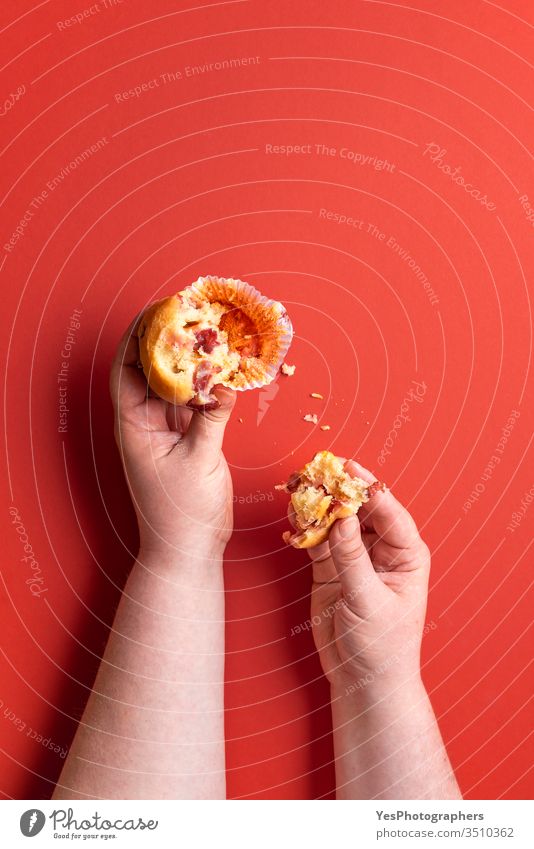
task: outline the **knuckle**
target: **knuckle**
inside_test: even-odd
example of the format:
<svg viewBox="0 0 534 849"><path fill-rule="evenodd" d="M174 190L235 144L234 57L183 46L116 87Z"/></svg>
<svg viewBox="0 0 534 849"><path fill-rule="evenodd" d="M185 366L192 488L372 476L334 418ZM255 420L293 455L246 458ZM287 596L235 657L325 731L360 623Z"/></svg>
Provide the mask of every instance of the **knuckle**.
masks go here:
<svg viewBox="0 0 534 849"><path fill-rule="evenodd" d="M425 568L429 568L431 560L431 554L429 546L421 539L419 539L417 554L418 559Z"/></svg>
<svg viewBox="0 0 534 849"><path fill-rule="evenodd" d="M339 558L344 565L350 566L354 561L358 560L362 557L368 555L363 540L360 538L353 542L348 546L339 552L340 556Z"/></svg>

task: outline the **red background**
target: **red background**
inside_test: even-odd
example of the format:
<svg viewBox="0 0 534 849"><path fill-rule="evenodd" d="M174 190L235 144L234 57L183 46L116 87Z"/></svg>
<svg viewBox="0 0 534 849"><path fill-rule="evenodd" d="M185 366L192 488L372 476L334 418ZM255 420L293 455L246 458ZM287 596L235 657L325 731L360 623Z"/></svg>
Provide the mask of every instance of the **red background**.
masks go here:
<svg viewBox="0 0 534 849"><path fill-rule="evenodd" d="M525 798L531 795L528 706L530 531L534 509L524 497L533 485L530 279L533 231L518 198L527 193L534 205L532 158L532 7L530 2L403 2L267 3L251 0L210 4L123 1L63 30L56 23L92 5L88 2L2 2L2 100L23 86L25 92L2 115L2 245L0 256L5 330L0 337L6 379L5 444L7 453L0 673L0 788L5 798L49 797L63 760L27 735L28 727L67 748L83 709L136 543L135 525L114 444L107 381L110 359L125 325L145 303L209 273L243 278L287 305L297 333L288 360L298 371L269 390L242 395L225 443L235 482L237 528L226 558L228 790L231 797L284 798L333 797L333 775L328 696L308 631L291 637L291 629L307 620L310 575L306 555L282 547L286 498L272 495L272 486L323 446L356 458L379 474L410 507L434 553L428 620L436 624L424 641L423 673L462 789L469 798ZM162 83L123 103L114 95L167 73L230 58L255 56L260 61ZM68 433L58 433L58 370L72 310L82 311L68 369ZM35 599L25 581L30 573L7 508L16 506L40 566L47 592ZM497 206L490 211L423 154L431 142L447 152L441 158ZM421 404L413 401L382 468L377 460L414 379L426 385ZM34 197L65 167L68 174L38 207L11 251L4 248ZM391 235L414 258L435 293L434 303L408 263L386 245ZM341 148L391 162L395 168L383 171L342 158ZM496 468L485 474L512 411L519 413ZM319 217L320 208L363 220L362 230ZM312 154L266 154L267 145L312 145ZM68 163L103 136L108 143L74 169ZM310 410L332 427L326 434L301 419ZM337 149L332 157L315 153L316 143ZM387 236L381 241L368 232L371 223ZM325 394L323 404L308 398L310 390Z"/></svg>

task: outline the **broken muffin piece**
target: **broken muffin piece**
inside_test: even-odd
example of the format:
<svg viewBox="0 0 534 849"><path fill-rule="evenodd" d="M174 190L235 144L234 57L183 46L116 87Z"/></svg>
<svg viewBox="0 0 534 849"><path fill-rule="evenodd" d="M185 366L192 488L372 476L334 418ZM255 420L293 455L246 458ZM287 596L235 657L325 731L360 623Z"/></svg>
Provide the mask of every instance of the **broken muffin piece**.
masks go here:
<svg viewBox="0 0 534 849"><path fill-rule="evenodd" d="M367 502L374 493L385 489L385 485L377 481L371 484L357 477L353 477L344 470L343 462L329 451L320 451L314 457L300 472L293 473L285 484L280 485L275 488L291 494L291 505L295 514L296 532L286 531L283 535L284 541L296 548L308 548L324 542L328 537L331 526L336 520L356 514L363 503Z"/></svg>
<svg viewBox="0 0 534 849"><path fill-rule="evenodd" d="M220 404L211 391L218 384L241 391L269 384L275 377L292 340L292 325L282 303L265 298L253 287L243 281L209 276L202 277L178 294L156 302L147 309L140 322L138 332L141 364L150 387L159 397L176 405L207 409L217 408Z"/></svg>

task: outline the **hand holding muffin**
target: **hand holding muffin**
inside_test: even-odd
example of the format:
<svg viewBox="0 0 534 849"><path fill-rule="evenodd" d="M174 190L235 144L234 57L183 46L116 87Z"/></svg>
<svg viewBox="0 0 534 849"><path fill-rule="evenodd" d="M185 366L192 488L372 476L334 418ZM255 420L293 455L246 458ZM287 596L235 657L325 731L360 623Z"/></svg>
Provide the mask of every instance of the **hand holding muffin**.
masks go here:
<svg viewBox="0 0 534 849"><path fill-rule="evenodd" d="M221 449L225 426L233 407L234 393L220 386L213 389L218 408L199 413L151 395L139 366L138 321L124 335L112 366L110 386L115 412L115 434L139 525L140 545L117 609L97 677L54 794L54 799L169 799L225 798L224 694L224 594L222 556L232 528L231 478Z"/></svg>
<svg viewBox="0 0 534 849"><path fill-rule="evenodd" d="M358 514L339 519L332 526L328 540L309 549L313 565L312 618L315 640L324 672L331 684L339 688L350 688L370 675L382 682L387 678L401 683L412 676L419 677L419 654L425 615L430 558L428 548L421 538L413 518L390 491L381 486L371 489L371 495L359 506ZM368 487L372 487L376 479L371 473L352 460L344 464L344 473ZM332 604L334 612L332 616L323 614Z"/></svg>
<svg viewBox="0 0 534 849"><path fill-rule="evenodd" d="M292 326L283 304L266 298L248 284L238 280L203 276L179 293L151 304L123 339L112 370L111 389L116 411L116 435L139 524L142 550L155 550L168 554L169 548L194 555L213 549L220 555L232 532L232 482L221 448L224 430L236 399L233 390L241 391L266 385L275 378L292 338Z"/></svg>
<svg viewBox="0 0 534 849"><path fill-rule="evenodd" d="M221 555L232 531L232 484L227 464L222 452L222 444L225 428L235 402L235 392L219 386L214 390L217 408L198 413L186 408L176 407L161 398L150 396L144 375L139 368L139 349L136 322L123 337L112 366L110 386L115 412L115 435L139 525L141 557L155 554L165 559L183 554L189 558L216 557Z"/></svg>

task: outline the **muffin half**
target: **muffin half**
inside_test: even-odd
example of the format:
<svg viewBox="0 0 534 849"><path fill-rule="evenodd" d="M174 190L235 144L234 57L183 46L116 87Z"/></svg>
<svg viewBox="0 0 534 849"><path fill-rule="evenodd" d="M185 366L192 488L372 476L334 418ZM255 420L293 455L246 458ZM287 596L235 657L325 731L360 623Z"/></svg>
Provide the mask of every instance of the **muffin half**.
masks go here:
<svg viewBox="0 0 534 849"><path fill-rule="evenodd" d="M282 303L265 298L253 287L243 281L216 277L202 277L176 295L155 302L147 309L140 322L138 332L141 364L151 389L162 398L176 405L214 410L219 403L212 393L213 387L219 384L241 391L269 384L274 379L292 340L292 325Z"/></svg>
<svg viewBox="0 0 534 849"><path fill-rule="evenodd" d="M344 469L342 461L329 451L320 451L314 457L300 472L293 473L285 484L280 485L275 488L291 494L291 505L294 511L296 529L294 533L287 531L283 534L284 541L296 548L308 548L324 542L328 537L331 526L336 520L356 514L363 503L367 502L374 492L385 489L385 485L377 481L370 484L360 478L350 476Z"/></svg>

